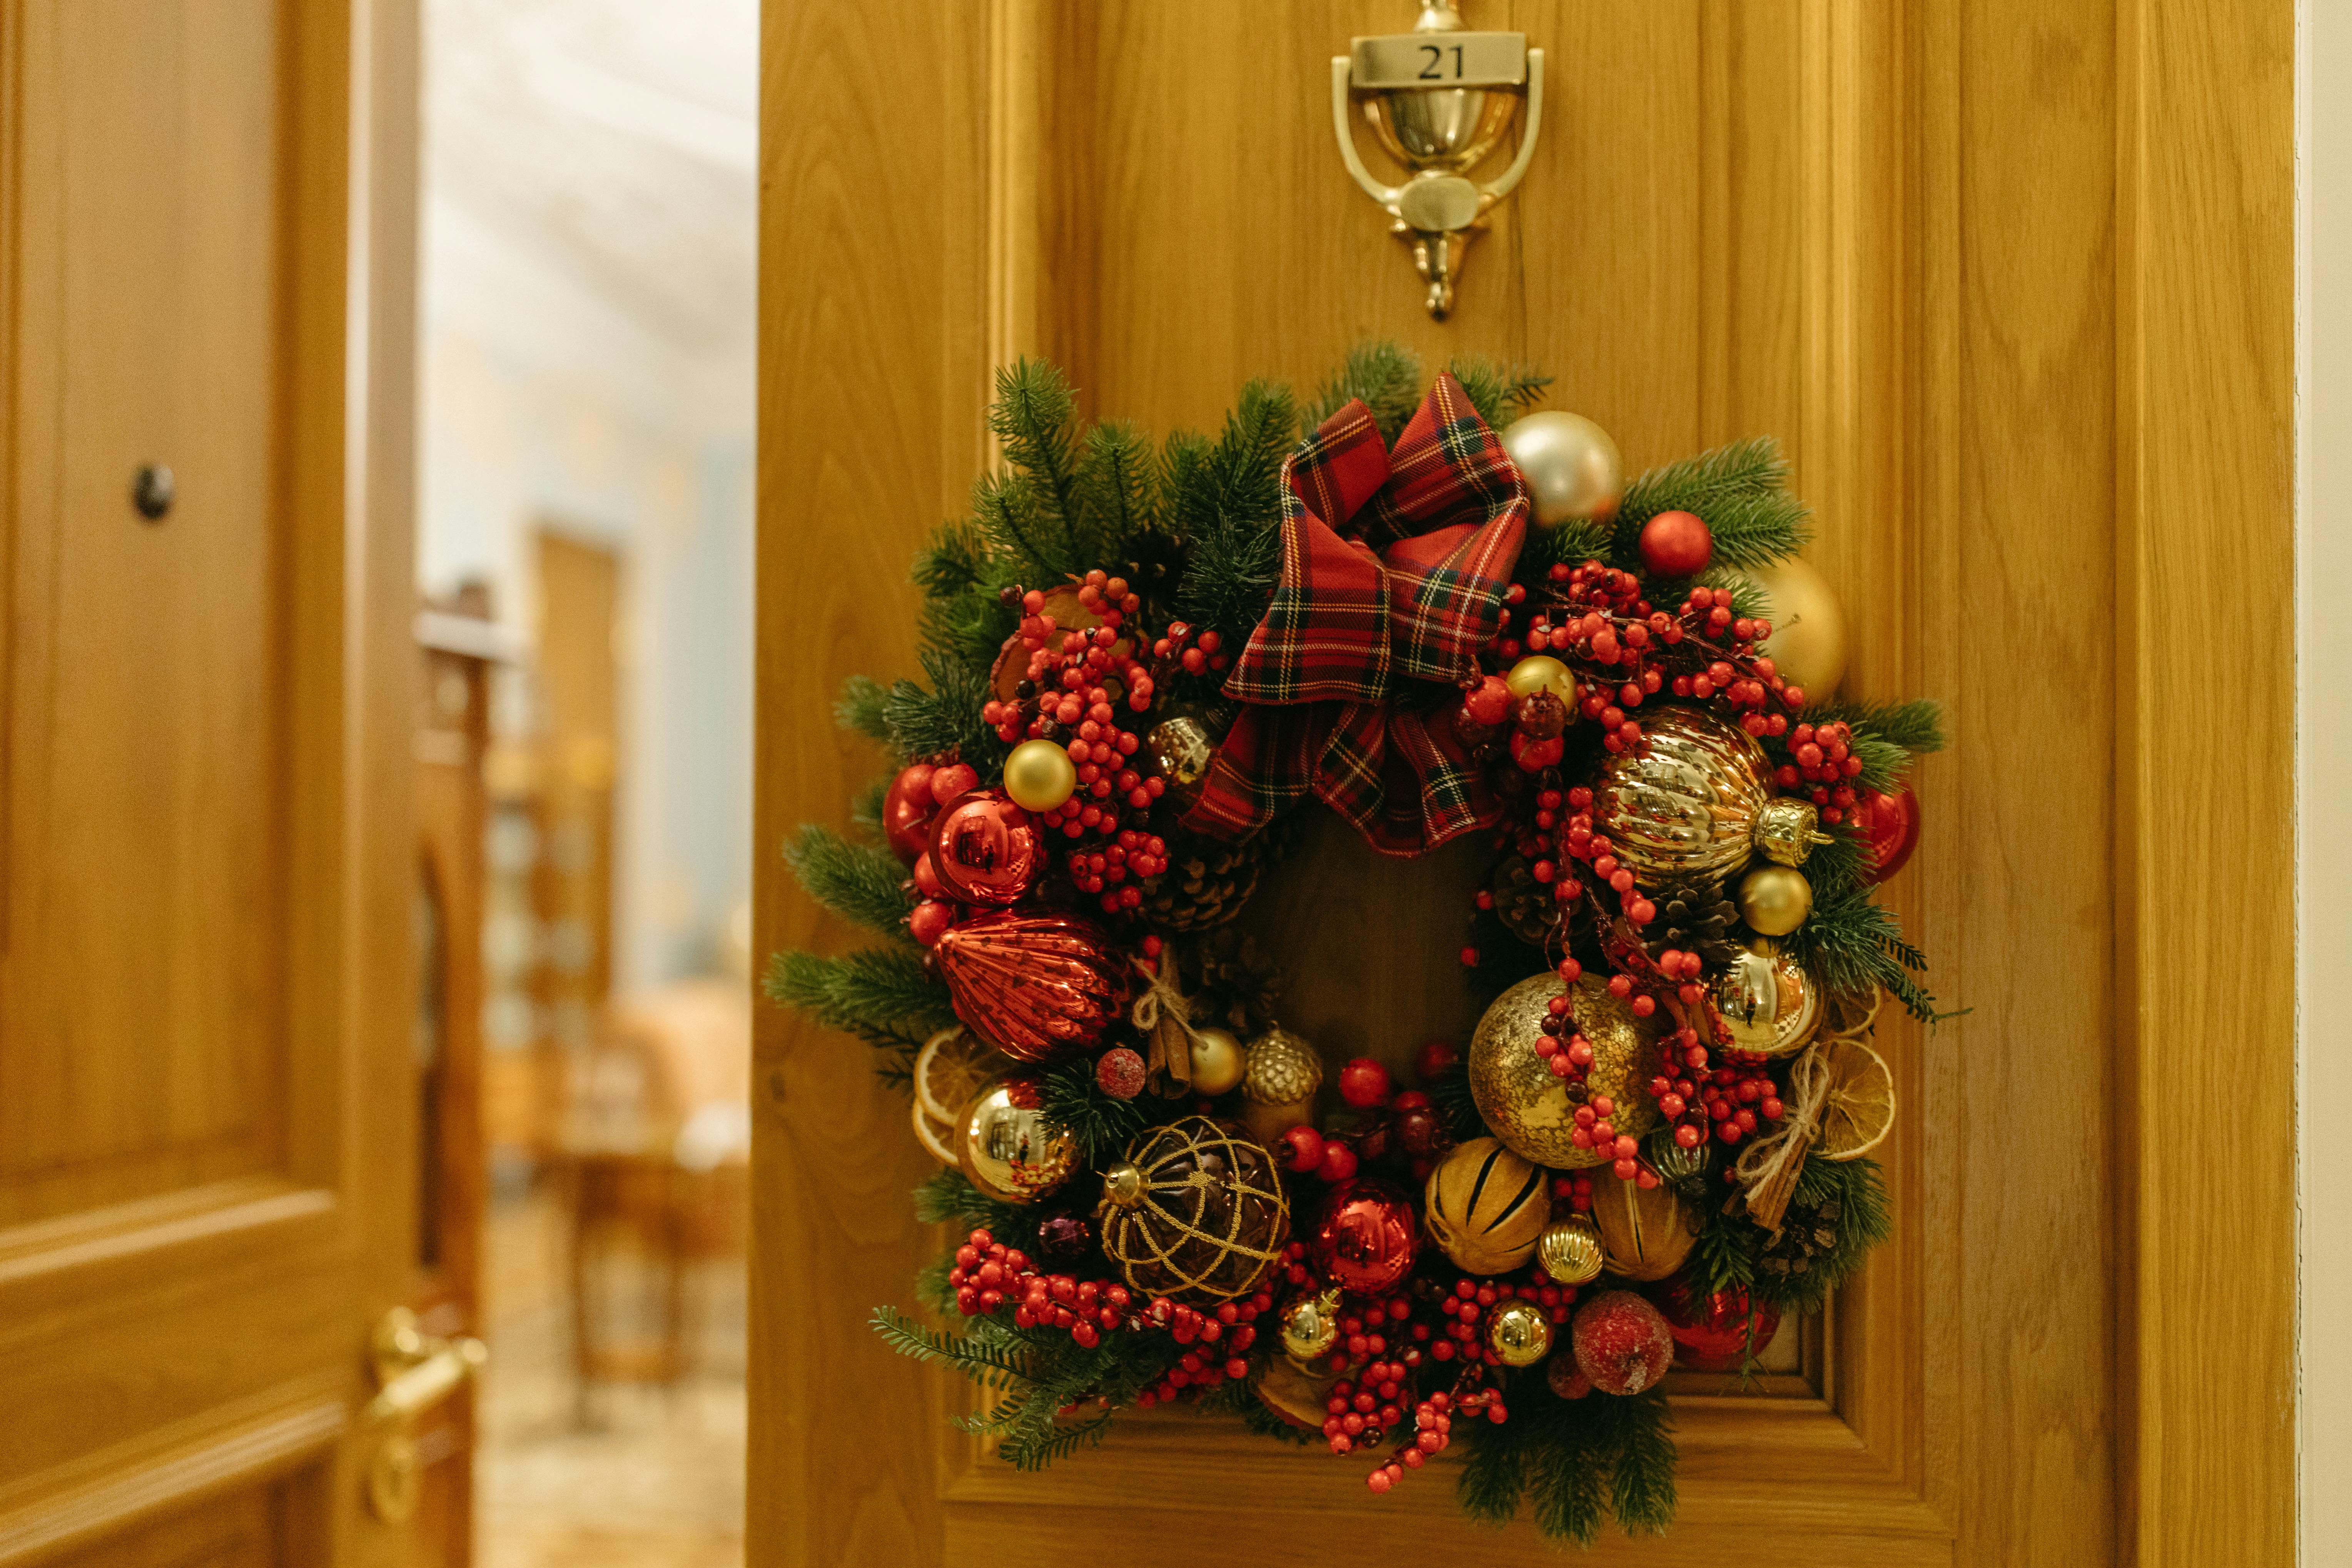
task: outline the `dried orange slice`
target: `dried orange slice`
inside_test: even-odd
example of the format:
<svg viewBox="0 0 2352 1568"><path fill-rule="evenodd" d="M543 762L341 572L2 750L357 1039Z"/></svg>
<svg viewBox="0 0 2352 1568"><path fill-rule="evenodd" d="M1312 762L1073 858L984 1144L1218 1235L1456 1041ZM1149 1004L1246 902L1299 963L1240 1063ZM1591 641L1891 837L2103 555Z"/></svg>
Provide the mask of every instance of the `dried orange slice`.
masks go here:
<svg viewBox="0 0 2352 1568"><path fill-rule="evenodd" d="M917 1100L910 1105L912 1124L917 1137L926 1150L944 1165L952 1167L960 1163L951 1145L954 1132L953 1123L936 1120L929 1116L920 1101Z"/></svg>
<svg viewBox="0 0 2352 1568"><path fill-rule="evenodd" d="M916 1100L922 1111L937 1122L953 1123L983 1085L1007 1067L1003 1055L960 1026L940 1031L928 1040L916 1058L912 1071Z"/></svg>
<svg viewBox="0 0 2352 1568"><path fill-rule="evenodd" d="M1876 1147L1892 1130L1897 1103L1890 1071L1883 1058L1858 1039L1837 1036L1822 1042L1820 1047L1832 1079L1820 1119L1819 1150L1826 1158L1841 1161L1854 1159Z"/></svg>

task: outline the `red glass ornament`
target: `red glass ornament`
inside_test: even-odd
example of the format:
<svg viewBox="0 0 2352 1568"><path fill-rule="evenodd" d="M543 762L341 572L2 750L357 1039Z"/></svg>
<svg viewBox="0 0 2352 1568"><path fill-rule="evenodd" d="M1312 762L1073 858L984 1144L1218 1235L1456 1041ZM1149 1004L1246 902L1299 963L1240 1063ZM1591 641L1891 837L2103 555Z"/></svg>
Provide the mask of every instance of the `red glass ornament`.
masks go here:
<svg viewBox="0 0 2352 1568"><path fill-rule="evenodd" d="M997 791L969 793L940 810L933 826L929 855L949 894L969 904L1007 907L1029 893L1047 867L1043 837L1029 813Z"/></svg>
<svg viewBox="0 0 2352 1568"><path fill-rule="evenodd" d="M1711 1293L1703 1292L1686 1274L1677 1274L1669 1284L1659 1305L1676 1346L1676 1363L1694 1371L1711 1372L1731 1371L1743 1363L1749 1343L1752 1320L1752 1345L1759 1353L1778 1331L1781 1314L1772 1307L1751 1307L1747 1289L1738 1288Z"/></svg>
<svg viewBox="0 0 2352 1568"><path fill-rule="evenodd" d="M1362 1180L1333 1192L1314 1235L1313 1252L1327 1275L1347 1289L1360 1294L1384 1292L1400 1284L1412 1270L1420 1238L1412 1201L1381 1181Z"/></svg>
<svg viewBox="0 0 2352 1568"><path fill-rule="evenodd" d="M883 803L882 823L888 844L903 864L912 866L930 842L930 826L939 805L929 794L934 769L927 763L915 763L901 771L887 788Z"/></svg>
<svg viewBox="0 0 2352 1568"><path fill-rule="evenodd" d="M1043 1060L1095 1046L1125 1009L1131 993L1130 970L1113 940L1094 924L1069 913L989 910L947 931L932 950L957 1014L967 1026L1006 1053L1024 1061Z"/></svg>
<svg viewBox="0 0 2352 1568"><path fill-rule="evenodd" d="M1654 576L1680 577L1695 575L1707 567L1712 556L1712 534L1706 524L1696 515L1685 510L1670 510L1654 515L1643 526L1637 544L1646 570Z"/></svg>
<svg viewBox="0 0 2352 1568"><path fill-rule="evenodd" d="M1870 864L1868 880L1873 883L1884 882L1900 871L1916 847L1920 827L1920 813L1915 794L1907 787L1894 795L1875 791L1864 792L1860 809Z"/></svg>

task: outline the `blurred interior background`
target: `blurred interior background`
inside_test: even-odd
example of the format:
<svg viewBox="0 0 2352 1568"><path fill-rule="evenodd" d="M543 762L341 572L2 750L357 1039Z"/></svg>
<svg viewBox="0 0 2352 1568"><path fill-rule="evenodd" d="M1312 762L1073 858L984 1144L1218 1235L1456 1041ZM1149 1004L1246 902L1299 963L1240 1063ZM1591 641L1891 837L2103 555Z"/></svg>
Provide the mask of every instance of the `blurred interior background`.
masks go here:
<svg viewBox="0 0 2352 1568"><path fill-rule="evenodd" d="M429 0L425 13L419 644L426 672L420 719L419 1060L428 1169L424 1247L449 1280L438 1310L491 1344L473 1427L476 1560L484 1568L738 1563L741 1561L744 1168L747 1149L757 0Z"/></svg>

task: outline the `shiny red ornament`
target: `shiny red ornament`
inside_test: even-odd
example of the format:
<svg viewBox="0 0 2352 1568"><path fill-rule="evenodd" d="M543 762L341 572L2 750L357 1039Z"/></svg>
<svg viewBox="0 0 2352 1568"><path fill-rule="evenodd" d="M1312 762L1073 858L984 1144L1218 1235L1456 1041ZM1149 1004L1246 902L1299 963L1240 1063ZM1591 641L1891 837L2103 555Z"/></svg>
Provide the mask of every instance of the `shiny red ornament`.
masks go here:
<svg viewBox="0 0 2352 1568"><path fill-rule="evenodd" d="M1654 516L1642 528L1637 543L1646 571L1654 577L1690 577L1705 570L1712 558L1712 532L1702 519L1685 510L1669 510Z"/></svg>
<svg viewBox="0 0 2352 1568"><path fill-rule="evenodd" d="M1915 794L1907 786L1896 795L1865 791L1859 809L1866 843L1870 883L1884 882L1900 871L1916 847L1920 828L1920 813Z"/></svg>
<svg viewBox="0 0 2352 1568"><path fill-rule="evenodd" d="M1351 1107L1367 1109L1387 1103L1392 1092L1392 1084L1387 1068L1375 1058L1359 1057L1347 1063L1339 1073L1339 1085L1341 1097Z"/></svg>
<svg viewBox="0 0 2352 1568"><path fill-rule="evenodd" d="M935 805L943 805L975 788L978 784L978 773L971 765L958 763L940 766L934 769L929 783L929 788Z"/></svg>
<svg viewBox="0 0 2352 1568"><path fill-rule="evenodd" d="M1420 1240L1412 1203L1404 1194L1379 1181L1362 1180L1334 1191L1316 1230L1312 1246L1315 1258L1328 1277L1350 1291L1364 1295L1392 1289L1411 1273Z"/></svg>
<svg viewBox="0 0 2352 1568"><path fill-rule="evenodd" d="M908 917L909 932L919 943L926 947L934 946L953 923L955 912L953 906L942 900L929 900L917 905Z"/></svg>
<svg viewBox="0 0 2352 1568"><path fill-rule="evenodd" d="M1011 1056L1024 1061L1043 1060L1094 1047L1125 1010L1131 993L1130 969L1112 938L1083 918L1063 913L989 910L950 929L933 948L936 963L949 988L954 1010L968 1026Z"/></svg>
<svg viewBox="0 0 2352 1568"><path fill-rule="evenodd" d="M996 790L966 794L940 810L933 825L930 856L949 895L971 905L1009 906L1028 894L1047 868L1047 858L1043 836L1030 814Z"/></svg>
<svg viewBox="0 0 2352 1568"><path fill-rule="evenodd" d="M918 763L901 770L886 791L881 816L885 835L892 849L903 864L913 866L930 842L930 826L939 807L929 790L935 770L929 764Z"/></svg>
<svg viewBox="0 0 2352 1568"><path fill-rule="evenodd" d="M936 860L927 845L913 865L911 879L919 893L926 899L940 899L950 895L938 872Z"/></svg>
<svg viewBox="0 0 2352 1568"><path fill-rule="evenodd" d="M1706 1293L1685 1273L1675 1276L1658 1304L1677 1349L1675 1361L1685 1368L1704 1372L1731 1371L1743 1363L1751 1343L1758 1353L1770 1342L1780 1325L1780 1314L1775 1308L1751 1306L1748 1291L1739 1288Z"/></svg>

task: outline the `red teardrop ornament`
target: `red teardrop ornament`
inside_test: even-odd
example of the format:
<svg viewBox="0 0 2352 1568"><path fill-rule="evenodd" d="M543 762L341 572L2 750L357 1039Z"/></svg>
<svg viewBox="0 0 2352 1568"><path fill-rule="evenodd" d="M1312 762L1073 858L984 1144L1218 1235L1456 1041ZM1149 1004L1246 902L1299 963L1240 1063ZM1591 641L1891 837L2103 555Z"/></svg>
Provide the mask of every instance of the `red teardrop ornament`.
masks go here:
<svg viewBox="0 0 2352 1568"><path fill-rule="evenodd" d="M1029 813L995 790L967 794L940 809L932 829L930 854L936 873L950 896L969 904L1007 907L1028 894L1046 868L1046 858L1041 835Z"/></svg>
<svg viewBox="0 0 2352 1568"><path fill-rule="evenodd" d="M1920 828L1920 812L1915 794L1907 786L1897 795L1866 791L1863 799L1863 825L1866 839L1869 863L1868 880L1874 883L1885 882L1901 869L1916 848Z"/></svg>
<svg viewBox="0 0 2352 1568"><path fill-rule="evenodd" d="M1129 972L1112 939L1090 922L1069 914L990 910L945 931L932 950L959 1017L982 1037L1019 1060L1037 1061L1092 1047L1123 1012L1130 996Z"/></svg>

